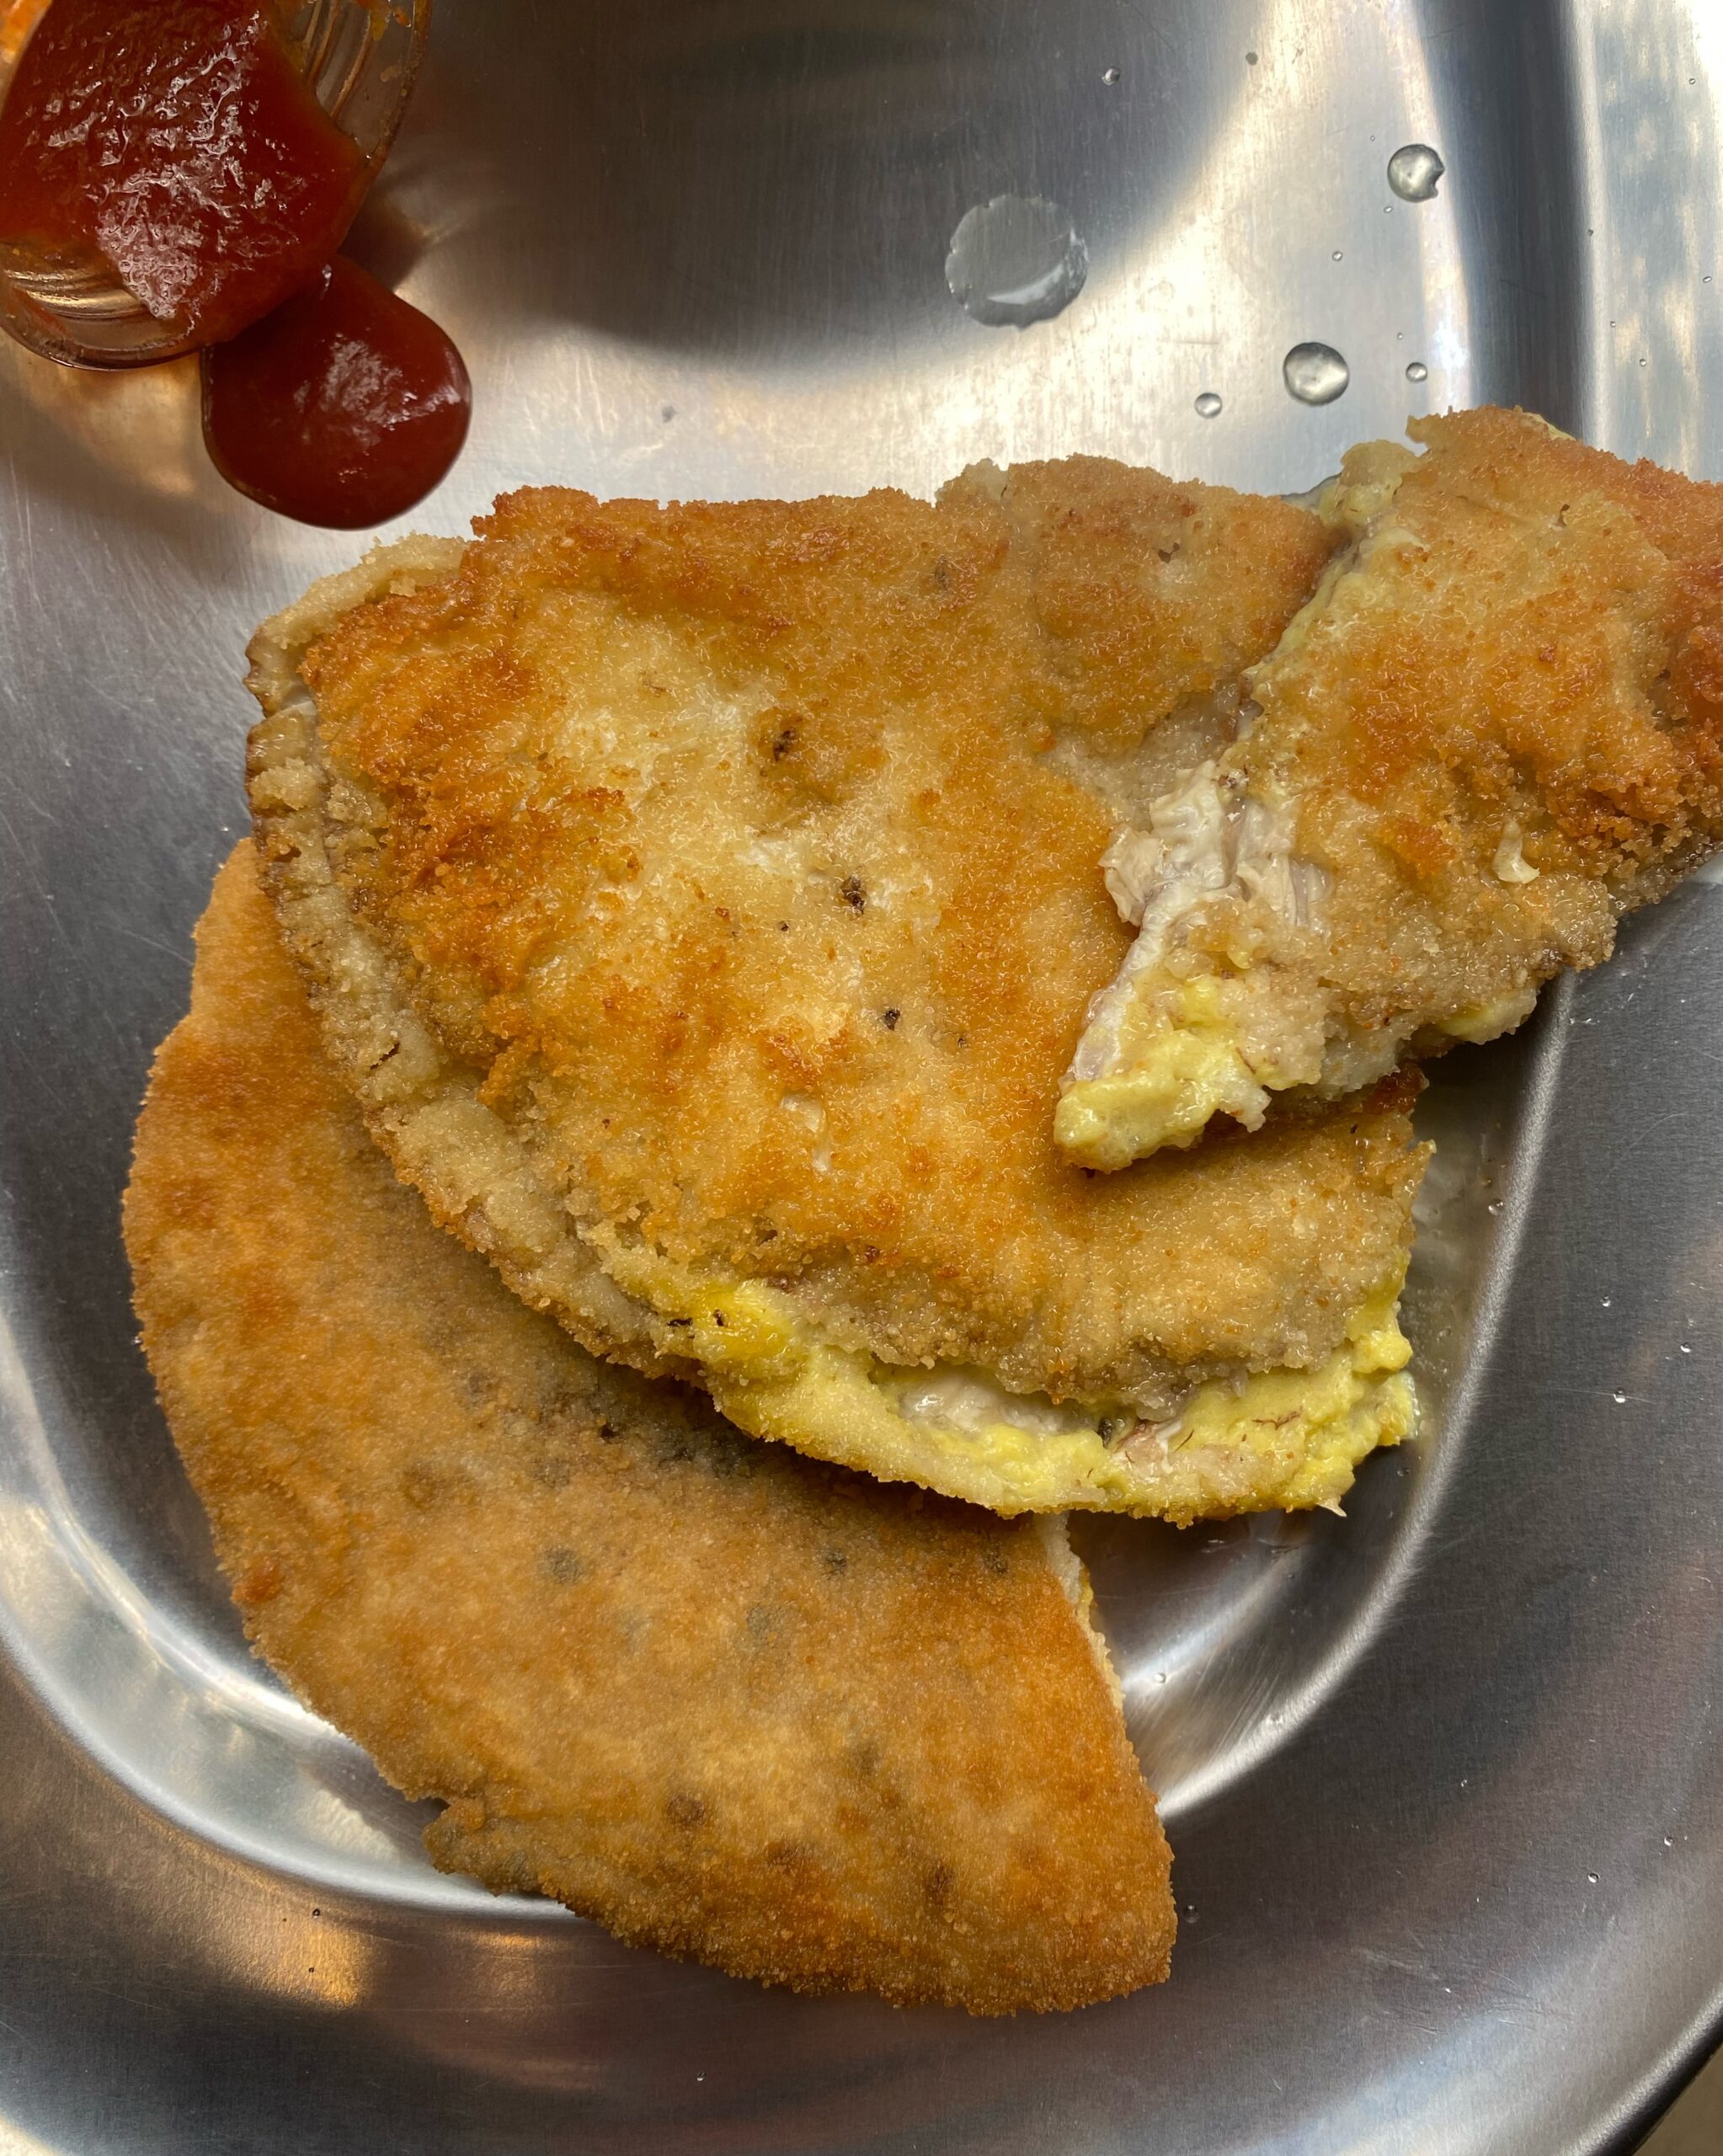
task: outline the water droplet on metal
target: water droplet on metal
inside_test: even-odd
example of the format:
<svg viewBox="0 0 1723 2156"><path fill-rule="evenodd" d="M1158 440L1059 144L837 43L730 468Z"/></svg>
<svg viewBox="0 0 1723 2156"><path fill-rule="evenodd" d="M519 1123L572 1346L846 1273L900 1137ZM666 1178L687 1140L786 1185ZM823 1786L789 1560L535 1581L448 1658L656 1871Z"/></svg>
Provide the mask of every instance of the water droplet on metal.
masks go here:
<svg viewBox="0 0 1723 2156"><path fill-rule="evenodd" d="M953 296L973 318L987 325L1022 327L1059 315L1082 288L1088 269L1087 249L1063 208L1043 198L1004 195L971 208L955 227L945 266L947 285Z"/></svg>
<svg viewBox="0 0 1723 2156"><path fill-rule="evenodd" d="M1332 251L1331 259L1336 263L1343 260L1343 251L1337 248Z"/></svg>
<svg viewBox="0 0 1723 2156"><path fill-rule="evenodd" d="M1686 1343L1679 1343L1678 1348L1678 1352L1685 1355L1689 1354L1693 1352L1691 1347Z"/></svg>
<svg viewBox="0 0 1723 2156"><path fill-rule="evenodd" d="M1102 72L1102 79L1103 84L1108 87L1117 86L1121 79L1121 70L1116 66L1108 67Z"/></svg>
<svg viewBox="0 0 1723 2156"><path fill-rule="evenodd" d="M1610 1297L1606 1296L1600 1299L1602 1308L1606 1309L1612 1307L1612 1300Z"/></svg>
<svg viewBox="0 0 1723 2156"><path fill-rule="evenodd" d="M1414 141L1395 151L1387 165L1388 183L1395 194L1405 201L1421 202L1432 199L1437 194L1438 184L1445 171L1445 164L1438 152L1427 144Z"/></svg>
<svg viewBox="0 0 1723 2156"><path fill-rule="evenodd" d="M1310 405L1323 405L1336 400L1347 387L1350 378L1349 365L1337 350L1325 343L1313 341L1297 344L1287 354L1283 364L1283 378L1288 392L1297 400Z"/></svg>
<svg viewBox="0 0 1723 2156"><path fill-rule="evenodd" d="M1624 1390L1617 1390L1612 1392L1612 1399L1616 1405L1626 1405L1627 1396Z"/></svg>
<svg viewBox="0 0 1723 2156"><path fill-rule="evenodd" d="M1219 394L1211 391L1206 391L1198 394L1195 400L1195 408L1199 416L1210 419L1219 416L1223 410L1223 400Z"/></svg>
<svg viewBox="0 0 1723 2156"><path fill-rule="evenodd" d="M1427 380L1428 370L1426 364L1417 360L1408 363L1405 371L1406 380L1415 383L1422 383Z"/></svg>
<svg viewBox="0 0 1723 2156"><path fill-rule="evenodd" d="M1587 1880L1589 1884L1595 1885L1598 1883L1598 1875L1594 1872L1588 1871L1586 1875Z"/></svg>

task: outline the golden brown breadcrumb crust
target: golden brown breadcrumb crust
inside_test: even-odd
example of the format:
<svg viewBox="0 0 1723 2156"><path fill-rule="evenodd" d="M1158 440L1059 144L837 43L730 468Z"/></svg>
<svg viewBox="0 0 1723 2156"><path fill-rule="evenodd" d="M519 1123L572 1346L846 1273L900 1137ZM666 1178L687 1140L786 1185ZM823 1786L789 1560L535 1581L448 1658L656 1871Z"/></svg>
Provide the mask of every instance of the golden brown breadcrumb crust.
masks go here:
<svg viewBox="0 0 1723 2156"><path fill-rule="evenodd" d="M806 1991L867 1988L899 2003L946 2001L987 2014L1080 2005L1164 1977L1174 1928L1166 1849L1101 1664L1041 1531L882 1487L737 1436L696 1397L594 1362L433 1225L375 1149L324 1061L245 847L224 868L200 931L191 1012L159 1053L140 1128L125 1225L148 1359L253 1641L310 1703L362 1742L400 1788L447 1806L427 1836L435 1861L503 1888L550 1892L626 1938Z"/></svg>
<svg viewBox="0 0 1723 2156"><path fill-rule="evenodd" d="M1281 500L1212 486L1179 483L1109 459L1080 456L1012 466L998 500L1028 587L1044 663L1056 683L1057 728L1114 757L1140 748L1180 714L1218 702L1226 720L1235 716L1242 671L1275 646L1294 606L1308 592L1342 536L1310 512ZM949 503L977 485L968 474L941 494ZM1176 765L1157 759L1153 779L1164 786L1177 774Z"/></svg>
<svg viewBox="0 0 1723 2156"><path fill-rule="evenodd" d="M1129 1398L1164 1413L1200 1378L1321 1359L1400 1259L1417 1172L1399 1094L1116 1177L1091 1178L1054 1147L1048 1111L1090 999L1128 941L1097 871L1113 822L1100 790L1055 767L1062 745L1120 765L1163 723L1210 710L1235 665L1266 650L1318 575L1333 538L1305 512L1081 459L1008 482L970 474L933 506L884 493L855 500L658 507L541 488L505 498L451 571L416 590L324 606L303 669L317 710L295 703L286 631L261 633L252 797L284 921L377 1133L450 1220L591 1345L643 1361L675 1352L663 1326L595 1307L590 1276L611 1239L785 1289L829 1338L902 1365L939 1358L990 1369L1016 1390ZM470 1116L427 1139L426 1103L465 1087L492 1113L469 1155ZM553 1213L586 1267L565 1293L540 1261ZM406 1099L422 1070L411 1147L385 1091ZM400 1006L421 1035L413 1055L398 1055Z"/></svg>
<svg viewBox="0 0 1723 2156"><path fill-rule="evenodd" d="M1320 950L1300 961L1314 968L1329 1020L1358 1035L1391 1027L1420 1052L1448 1045L1448 1021L1528 992L1564 965L1591 966L1609 955L1620 913L1662 894L1723 836L1723 488L1586 447L1523 413L1486 408L1411 423L1425 455L1411 462L1354 572L1338 583L1304 634L1257 671L1261 719L1228 760L1253 789L1297 800L1299 851L1331 876ZM1219 951L1235 932L1222 905L1192 941Z"/></svg>
<svg viewBox="0 0 1723 2156"><path fill-rule="evenodd" d="M1394 589L1331 641L1313 637L1287 667L1266 669L1263 722L1244 752L1252 766L1301 794L1300 847L1333 873L1329 971L1345 1017L1364 1027L1411 1010L1431 1022L1609 954L1618 913L1662 890L1723 831L1723 491L1557 436L1523 414L1485 409L1412 423L1425 452L1401 480L1388 515L1414 543L1375 560ZM1534 881L1504 882L1493 866L1510 824Z"/></svg>

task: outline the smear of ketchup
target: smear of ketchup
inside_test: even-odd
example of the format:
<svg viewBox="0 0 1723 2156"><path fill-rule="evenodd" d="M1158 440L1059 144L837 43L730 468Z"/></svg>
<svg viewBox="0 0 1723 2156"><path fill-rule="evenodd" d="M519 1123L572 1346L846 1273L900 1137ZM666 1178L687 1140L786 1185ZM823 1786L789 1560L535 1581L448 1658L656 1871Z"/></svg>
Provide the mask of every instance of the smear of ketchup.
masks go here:
<svg viewBox="0 0 1723 2156"><path fill-rule="evenodd" d="M357 147L328 119L294 68L270 0L54 0L25 46L0 113L0 245L77 270L111 269L153 317L197 344L232 336L298 288L339 245L371 175Z"/></svg>
<svg viewBox="0 0 1723 2156"><path fill-rule="evenodd" d="M435 323L343 257L326 265L310 286L232 340L205 350L201 358L204 434L212 460L230 483L270 509L308 523L350 529L383 522L411 507L442 478L460 451L467 430L471 398L469 377L456 346Z"/></svg>

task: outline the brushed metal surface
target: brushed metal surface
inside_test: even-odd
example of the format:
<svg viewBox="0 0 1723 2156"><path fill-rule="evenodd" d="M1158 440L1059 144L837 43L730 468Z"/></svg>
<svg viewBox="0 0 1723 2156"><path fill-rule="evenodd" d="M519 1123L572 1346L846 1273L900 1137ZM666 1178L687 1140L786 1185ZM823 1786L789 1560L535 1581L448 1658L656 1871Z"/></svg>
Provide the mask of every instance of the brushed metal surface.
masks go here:
<svg viewBox="0 0 1723 2156"><path fill-rule="evenodd" d="M271 519L220 486L201 461L190 370L78 378L6 350L0 373L0 2151L13 2152L794 2152L1490 2156L1628 2147L1723 2020L1723 1139L1715 1113L1723 897L1702 881L1630 926L1612 969L1556 991L1522 1038L1442 1065L1423 1110L1439 1145L1411 1305L1431 1410L1423 1440L1365 1469L1350 1516L1174 1532L1115 1523L1083 1526L1144 1758L1165 1797L1185 1931L1167 1988L1078 2016L1005 2025L778 1996L623 1948L558 1911L437 1877L418 1854L418 1816L248 1657L136 1353L115 1212L148 1053L184 1004L189 926L240 820L240 648L252 623L354 547ZM968 461L1099 451L1248 486L1306 487L1350 442L1448 403L1522 400L1605 446L1723 477L1718 264L1723 24L1669 0L440 0L425 77L356 248L451 326L473 365L477 411L467 455L413 524L451 531L505 485L559 478L604 492L726 495L934 484ZM1088 248L1088 281L1064 313L1023 330L978 324L946 289L945 255L963 211L1008 192L1058 202ZM1320 409L1288 398L1283 355L1313 339L1346 355L1351 387ZM1386 160L1420 140L1447 161L1433 201L1395 200Z"/></svg>

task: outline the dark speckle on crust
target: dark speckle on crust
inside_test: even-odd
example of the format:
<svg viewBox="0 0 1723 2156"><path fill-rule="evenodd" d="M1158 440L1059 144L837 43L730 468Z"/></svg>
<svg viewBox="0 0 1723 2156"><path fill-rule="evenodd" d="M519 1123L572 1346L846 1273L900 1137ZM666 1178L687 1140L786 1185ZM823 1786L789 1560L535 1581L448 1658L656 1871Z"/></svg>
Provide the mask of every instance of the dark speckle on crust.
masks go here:
<svg viewBox="0 0 1723 2156"><path fill-rule="evenodd" d="M417 1510L427 1509L435 1503L440 1493L440 1481L435 1471L421 1462L413 1462L403 1469L401 1477L402 1490L408 1503Z"/></svg>

